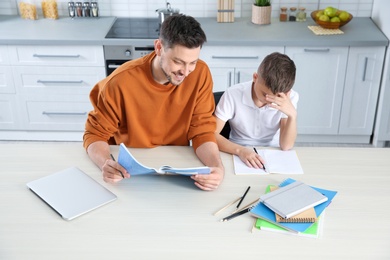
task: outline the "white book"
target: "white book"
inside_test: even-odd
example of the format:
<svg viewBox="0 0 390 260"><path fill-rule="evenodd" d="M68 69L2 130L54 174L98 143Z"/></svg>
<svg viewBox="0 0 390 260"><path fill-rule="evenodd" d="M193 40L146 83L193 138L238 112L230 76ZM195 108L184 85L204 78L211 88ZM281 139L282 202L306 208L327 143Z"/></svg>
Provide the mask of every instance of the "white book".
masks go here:
<svg viewBox="0 0 390 260"><path fill-rule="evenodd" d="M296 181L292 183L269 193L260 196L260 200L263 204L282 217L287 219L300 213L310 208L318 205L328 200L327 197L316 190L305 184L299 181Z"/></svg>

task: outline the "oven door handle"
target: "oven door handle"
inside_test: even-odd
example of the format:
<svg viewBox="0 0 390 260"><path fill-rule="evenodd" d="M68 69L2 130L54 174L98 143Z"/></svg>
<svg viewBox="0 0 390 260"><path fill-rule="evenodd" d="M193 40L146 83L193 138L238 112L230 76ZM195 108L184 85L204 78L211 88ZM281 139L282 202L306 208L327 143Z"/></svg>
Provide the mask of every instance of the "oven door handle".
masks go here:
<svg viewBox="0 0 390 260"><path fill-rule="evenodd" d="M106 66L110 69L115 69L119 67L121 65L115 64L109 64Z"/></svg>

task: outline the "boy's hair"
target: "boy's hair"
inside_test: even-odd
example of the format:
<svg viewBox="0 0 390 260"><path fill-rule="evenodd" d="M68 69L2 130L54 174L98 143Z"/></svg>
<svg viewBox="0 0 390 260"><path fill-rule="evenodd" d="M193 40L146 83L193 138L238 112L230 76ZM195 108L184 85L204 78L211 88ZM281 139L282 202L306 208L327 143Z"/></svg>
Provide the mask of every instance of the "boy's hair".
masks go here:
<svg viewBox="0 0 390 260"><path fill-rule="evenodd" d="M160 31L160 38L164 46L164 47L171 48L177 45L181 45L191 49L193 48L202 47L203 43L207 41L206 36L199 23L193 17L182 14L170 16L165 19L161 26Z"/></svg>
<svg viewBox="0 0 390 260"><path fill-rule="evenodd" d="M272 92L274 94L284 92L282 93L286 93L291 90L295 82L296 68L294 63L287 55L276 52L274 52L265 57L258 69L258 75L264 80L265 84Z"/></svg>

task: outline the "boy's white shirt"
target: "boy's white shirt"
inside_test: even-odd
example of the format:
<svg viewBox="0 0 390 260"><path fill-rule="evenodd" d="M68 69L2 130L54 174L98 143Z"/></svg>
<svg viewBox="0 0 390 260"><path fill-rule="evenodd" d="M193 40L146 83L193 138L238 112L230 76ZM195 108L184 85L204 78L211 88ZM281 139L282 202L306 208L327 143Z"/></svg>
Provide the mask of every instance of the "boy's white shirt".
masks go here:
<svg viewBox="0 0 390 260"><path fill-rule="evenodd" d="M267 105L259 108L255 105L252 99L252 81L248 81L229 87L222 96L215 110L215 115L224 122L229 121L231 129L229 141L245 146L268 146L279 147L280 125L280 120L287 117L285 114ZM298 93L291 89L290 96L291 101L296 109L299 98Z"/></svg>

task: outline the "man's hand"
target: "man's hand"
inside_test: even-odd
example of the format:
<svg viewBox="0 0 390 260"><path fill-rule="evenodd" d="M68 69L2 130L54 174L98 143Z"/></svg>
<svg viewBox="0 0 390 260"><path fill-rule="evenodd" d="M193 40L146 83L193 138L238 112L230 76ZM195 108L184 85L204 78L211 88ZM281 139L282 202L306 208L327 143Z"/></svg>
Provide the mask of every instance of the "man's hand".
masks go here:
<svg viewBox="0 0 390 260"><path fill-rule="evenodd" d="M115 161L111 159L107 159L103 165L102 168L103 180L106 182L111 183L115 183L120 181L125 178L130 178L130 174L118 163Z"/></svg>
<svg viewBox="0 0 390 260"><path fill-rule="evenodd" d="M224 170L223 168L215 167L210 167L211 171L210 174L200 174L191 176L192 179L195 180L195 185L201 189L204 190L209 191L216 190L219 186L223 179L224 175Z"/></svg>

